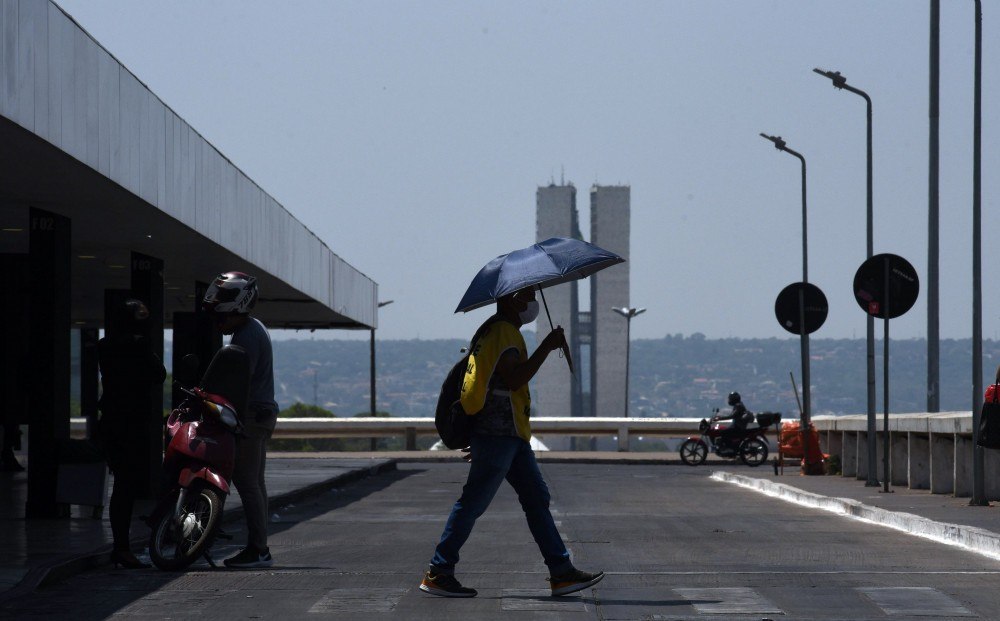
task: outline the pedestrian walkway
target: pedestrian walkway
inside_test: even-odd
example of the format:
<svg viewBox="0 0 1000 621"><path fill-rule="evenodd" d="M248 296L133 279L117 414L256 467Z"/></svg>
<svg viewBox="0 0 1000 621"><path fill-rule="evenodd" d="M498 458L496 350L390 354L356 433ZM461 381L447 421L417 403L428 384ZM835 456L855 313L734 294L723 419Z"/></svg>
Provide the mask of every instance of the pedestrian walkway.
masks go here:
<svg viewBox="0 0 1000 621"><path fill-rule="evenodd" d="M109 521L106 510L102 519L93 519L91 507L71 507L71 518L59 519L25 520L23 516L27 491L27 472L0 473L0 548L4 551L0 558L0 601L32 590L43 584L52 583L95 566L107 563L112 541ZM342 485L368 475L395 469L396 463L392 459L370 457L329 459L269 458L265 477L269 499L273 508L288 504L320 491ZM132 532L134 546L144 545L149 529L137 518L151 509L151 501L137 503ZM226 500L225 521L230 521L243 516L239 495L235 493Z"/></svg>
<svg viewBox="0 0 1000 621"><path fill-rule="evenodd" d="M783 474L775 474L772 468L754 468L716 469L713 478L758 491L779 500L840 514L962 548L1000 561L1000 510L995 506L970 506L969 499L892 486L885 493L884 486L868 487L865 480L840 476L802 476L797 467L786 467Z"/></svg>
<svg viewBox="0 0 1000 621"><path fill-rule="evenodd" d="M576 454L553 452L539 455L540 460L588 482L594 477L612 476L620 489L603 484L574 487L574 494L557 498L557 511L565 511L564 526L568 539L592 542L579 551L594 556L590 563L604 563L619 582L632 578L632 569L614 570L616 559L596 557L603 548L596 544L623 536L588 532L602 522L583 517L566 523L567 516L586 516L649 501L650 489L637 497L632 486L660 480L656 510L677 513L678 507L671 499L682 491L677 482L709 476L775 497L766 501L775 516L800 511L785 502L856 516L912 534L928 528L937 539L996 559L1000 558L1000 512L997 508L968 506L968 500L898 487L888 494L850 476L800 476L797 467L789 467L779 476L768 466L752 468L729 462L715 462L694 468L674 464L675 454L596 453ZM51 584L106 562L111 540L107 519L92 520L89 508L74 507L72 519L27 521L22 518L27 480L25 473L0 474L0 521L0 543L6 552L0 561L0 602L32 590L43 584ZM299 499L372 473L396 469L397 461L382 453L336 453L300 455L286 453L270 456L267 478L271 502L289 507L278 512L282 522L305 510ZM644 575L665 575L679 601L690 599L695 609L710 601L718 604L712 609L698 610L697 614L719 614L720 607L736 607L743 613L774 614L775 606L788 611L789 603L778 600L759 601L758 596L774 597L775 592L746 585L716 585L694 581L694 574L658 559L652 566L633 558ZM934 602L962 617L962 613L929 584L918 585L926 591L918 593L907 583L861 589L850 585L862 599L890 611L898 598L925 594L922 606L931 609ZM422 526L434 525L420 541L405 540L406 545L418 546L433 538L441 517L408 498L403 504L414 514L397 514L378 504L371 516L350 514L341 518L352 523L385 523L405 519ZM524 599L518 590L522 584L500 584L505 611L547 605L562 610L582 602ZM459 466L455 475L444 478L458 486L464 467L458 453L411 452L398 455L400 462L449 461ZM227 500L229 518L240 517L239 497ZM145 543L145 526L136 526L136 544ZM560 506L578 497L585 509ZM410 463L405 473L423 472L419 463ZM412 493L422 498L428 491L416 484ZM815 568L828 571L826 563L817 559ZM439 483L429 489L434 495L441 492ZM581 462L600 465L596 470L583 466ZM922 549L920 540L914 539L915 549ZM690 589L717 589L710 593ZM669 523L683 518L672 516Z"/></svg>

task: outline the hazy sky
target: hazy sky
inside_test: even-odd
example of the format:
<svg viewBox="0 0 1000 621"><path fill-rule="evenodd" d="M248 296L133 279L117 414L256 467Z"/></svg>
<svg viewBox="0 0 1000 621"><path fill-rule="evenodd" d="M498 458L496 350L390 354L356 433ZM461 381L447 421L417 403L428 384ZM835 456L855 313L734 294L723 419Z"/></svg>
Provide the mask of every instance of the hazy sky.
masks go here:
<svg viewBox="0 0 1000 621"><path fill-rule="evenodd" d="M451 314L478 267L497 255L535 242L535 189L562 178L576 185L583 231L589 233L589 188L593 183L631 185L631 301L650 310L632 323L635 339L701 332L710 337L788 337L774 318L774 298L785 285L802 279L800 163L757 136L761 132L781 135L808 160L809 280L824 290L830 303L829 319L815 338L864 337L865 318L852 297L852 279L865 254L865 101L811 72L813 67L840 71L874 98L874 251L899 253L914 264L923 282L915 309L891 324L894 339L926 335L929 2L913 0L695 0L599 2L504 1L500 2L233 1L59 0L60 5L166 103L340 255L379 284L380 299L395 302L381 311L379 338L468 337L488 311ZM971 335L973 2L941 2L941 336L960 339ZM1000 33L995 4L985 3L983 106L984 337L1000 331L1000 282L1000 218L997 214L1000 161Z"/></svg>

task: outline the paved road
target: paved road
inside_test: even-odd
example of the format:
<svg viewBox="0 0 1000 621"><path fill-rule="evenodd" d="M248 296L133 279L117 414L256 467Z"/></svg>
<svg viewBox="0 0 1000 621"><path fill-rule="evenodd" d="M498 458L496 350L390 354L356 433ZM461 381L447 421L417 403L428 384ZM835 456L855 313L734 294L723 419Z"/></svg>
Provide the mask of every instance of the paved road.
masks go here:
<svg viewBox="0 0 1000 621"><path fill-rule="evenodd" d="M267 571L211 571L201 567L183 574L103 569L88 572L7 604L0 616L96 619L111 617L191 619L483 619L803 619L832 620L1000 618L1000 562L933 542L786 503L709 478L710 470L675 466L543 464L552 489L555 516L580 568L604 570L609 574L599 586L576 597L548 598L544 568L513 495L505 487L480 523L463 552L459 578L481 592L474 600L447 600L422 594L415 588L450 507L464 480L464 464L401 464L398 471L378 475L282 511L272 529L271 546L278 565Z"/></svg>

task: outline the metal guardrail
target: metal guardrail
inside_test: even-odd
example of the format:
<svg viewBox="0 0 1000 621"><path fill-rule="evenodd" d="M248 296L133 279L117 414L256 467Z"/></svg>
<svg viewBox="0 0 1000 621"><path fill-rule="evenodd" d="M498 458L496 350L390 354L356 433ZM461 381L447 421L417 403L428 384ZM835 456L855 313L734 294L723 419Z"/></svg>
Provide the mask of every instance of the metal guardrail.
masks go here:
<svg viewBox="0 0 1000 621"><path fill-rule="evenodd" d="M279 438L370 437L405 436L407 450L416 450L416 436L421 435L438 435L432 418L285 418L279 419L273 436ZM628 451L630 435L637 434L656 436L684 436L698 433L698 426L701 419L677 418L596 418L574 417L538 417L530 420L533 434L540 435L617 436L619 451Z"/></svg>
<svg viewBox="0 0 1000 621"><path fill-rule="evenodd" d="M416 450L416 436L437 435L433 418L378 418L361 417L357 418L278 418L273 438L294 439L355 437L405 437L407 450ZM681 437L699 433L700 418L597 418L572 417L540 417L531 419L532 430L536 435L616 436L619 451L629 451L629 438L633 435L666 436ZM85 418L71 418L71 433L73 437L83 437L85 433Z"/></svg>

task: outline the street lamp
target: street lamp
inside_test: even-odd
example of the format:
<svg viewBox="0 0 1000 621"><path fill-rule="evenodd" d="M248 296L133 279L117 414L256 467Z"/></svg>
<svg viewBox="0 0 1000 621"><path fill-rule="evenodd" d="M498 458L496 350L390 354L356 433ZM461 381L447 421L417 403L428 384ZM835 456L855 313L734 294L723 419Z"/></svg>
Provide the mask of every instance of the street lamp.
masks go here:
<svg viewBox="0 0 1000 621"><path fill-rule="evenodd" d="M983 394L982 379L982 327L981 252L982 237L981 230L981 91L982 55L982 12L980 0L974 0L975 4L974 110L973 169L973 332L972 336L973 354L973 428L974 435L973 482L972 498L969 505L987 506L984 477L985 463L984 449L978 444Z"/></svg>
<svg viewBox="0 0 1000 621"><path fill-rule="evenodd" d="M800 288L799 298L800 349L801 358L803 393L803 410L800 426L802 434L805 462L804 466L806 474L813 474L809 468L813 465L808 450L809 443L808 439L811 417L811 404L809 346L809 334L806 328L804 290ZM807 205L806 174L806 162L804 156L788 147L785 141L779 136L771 136L760 132L760 136L773 143L776 149L788 153L801 161L802 239L802 257L803 283L808 283Z"/></svg>
<svg viewBox="0 0 1000 621"><path fill-rule="evenodd" d="M370 416L374 418L376 415L376 368L375 345L375 329L374 325L370 329ZM393 300L377 302L377 309L393 303ZM372 437L370 449L374 452L377 448L377 439Z"/></svg>
<svg viewBox="0 0 1000 621"><path fill-rule="evenodd" d="M867 435L868 473L866 486L879 487L875 464L877 460L876 439L875 351L874 317L867 313L866 324L867 356ZM814 72L831 80L835 88L848 91L860 96L866 101L867 113L866 190L867 195L866 216L866 258L871 258L873 254L873 185L872 162L872 101L868 94L857 88L847 84L847 78L840 73L814 68ZM929 285L936 291L936 282Z"/></svg>
<svg viewBox="0 0 1000 621"><path fill-rule="evenodd" d="M633 318L646 311L646 308L613 307L612 310L625 318L627 322L626 341L626 358L625 381L625 396L624 417L628 419L629 405L629 371L630 349L630 323Z"/></svg>

